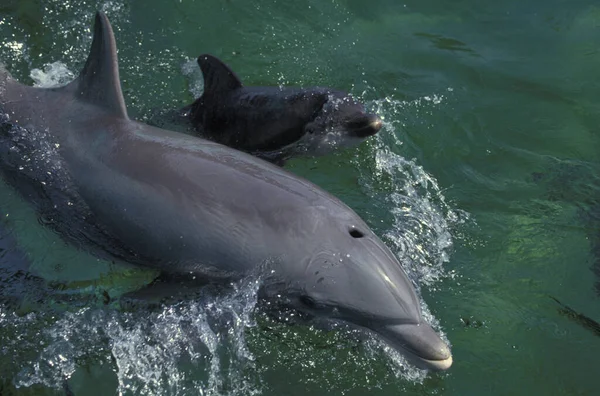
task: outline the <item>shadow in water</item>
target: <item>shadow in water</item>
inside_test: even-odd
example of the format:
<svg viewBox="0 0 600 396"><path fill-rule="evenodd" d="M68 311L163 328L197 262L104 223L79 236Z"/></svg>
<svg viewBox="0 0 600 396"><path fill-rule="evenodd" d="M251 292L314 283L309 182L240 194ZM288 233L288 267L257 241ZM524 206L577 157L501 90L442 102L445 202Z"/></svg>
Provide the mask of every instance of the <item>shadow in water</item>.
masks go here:
<svg viewBox="0 0 600 396"><path fill-rule="evenodd" d="M25 300L31 303L42 303L47 295L49 290L44 280L34 275L30 271L31 263L26 253L19 248L12 231L8 228L4 222L0 222L0 304L16 307L20 307Z"/></svg>
<svg viewBox="0 0 600 396"><path fill-rule="evenodd" d="M576 218L590 245L591 266L590 268L596 277L594 287L597 295L600 296L600 175L596 166L588 163L576 161L561 161L551 165L546 172L535 172L531 174L533 182L544 187L546 191L546 199L552 202L561 202L576 207Z"/></svg>
<svg viewBox="0 0 600 396"><path fill-rule="evenodd" d="M580 313L567 306L562 303L554 297L548 296L553 300L559 305L558 312L562 315L583 327L592 332L597 336L600 336L600 323L592 319L587 316Z"/></svg>

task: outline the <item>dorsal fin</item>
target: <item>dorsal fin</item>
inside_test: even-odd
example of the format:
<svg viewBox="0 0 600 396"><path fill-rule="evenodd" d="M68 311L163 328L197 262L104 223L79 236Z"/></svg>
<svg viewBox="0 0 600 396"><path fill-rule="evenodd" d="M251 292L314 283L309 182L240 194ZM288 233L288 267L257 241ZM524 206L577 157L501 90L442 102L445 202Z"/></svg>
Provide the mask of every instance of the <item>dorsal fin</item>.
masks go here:
<svg viewBox="0 0 600 396"><path fill-rule="evenodd" d="M118 116L128 118L120 83L115 38L110 22L103 12L97 11L95 19L93 39L89 55L85 65L78 78L64 88L72 91L80 99L96 105Z"/></svg>
<svg viewBox="0 0 600 396"><path fill-rule="evenodd" d="M204 54L199 56L197 61L203 74L204 80L204 95L209 96L237 89L242 87L242 82L234 72L230 68L217 58L208 54Z"/></svg>

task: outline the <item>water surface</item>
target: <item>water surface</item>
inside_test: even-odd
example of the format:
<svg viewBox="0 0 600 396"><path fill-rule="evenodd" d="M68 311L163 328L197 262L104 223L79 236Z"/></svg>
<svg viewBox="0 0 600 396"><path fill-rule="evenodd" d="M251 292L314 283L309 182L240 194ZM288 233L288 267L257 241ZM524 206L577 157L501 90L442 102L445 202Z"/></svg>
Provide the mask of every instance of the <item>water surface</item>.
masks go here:
<svg viewBox="0 0 600 396"><path fill-rule="evenodd" d="M251 279L220 295L204 290L197 300L157 307L120 306L117 296L148 283L156 274L103 262L69 247L41 225L29 207L8 186L0 186L1 233L0 286L4 296L0 309L0 394L19 395L87 394L139 394L386 395L406 394L483 395L593 395L600 386L596 363L600 350L598 332L556 302L552 297L588 318L600 321L600 237L599 122L600 6L592 1L462 1L322 0L276 1L202 0L192 1L4 0L0 6L0 58L16 78L28 84L52 85L69 81L83 65L91 40L90 28L95 9L105 9L114 27L118 43L122 83L131 117L149 120L158 110L185 105L201 92L200 76L193 60L201 53L209 52L226 61L247 85L323 85L349 90L386 120L382 133L359 148L316 159L292 160L287 167L333 193L358 212L402 260L424 299L426 316L451 342L455 364L446 374L425 373L406 364L402 358L373 340L350 333L282 323L255 311L256 285ZM41 280L19 271L26 263Z"/></svg>

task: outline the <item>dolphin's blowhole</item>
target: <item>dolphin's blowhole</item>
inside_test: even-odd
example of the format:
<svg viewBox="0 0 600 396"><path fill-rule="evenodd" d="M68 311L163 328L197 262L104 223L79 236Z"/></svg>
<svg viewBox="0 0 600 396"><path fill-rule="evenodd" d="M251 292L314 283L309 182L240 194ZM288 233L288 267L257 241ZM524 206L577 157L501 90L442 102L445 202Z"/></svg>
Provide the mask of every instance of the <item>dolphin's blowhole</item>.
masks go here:
<svg viewBox="0 0 600 396"><path fill-rule="evenodd" d="M349 230L349 234L354 238L360 238L364 237L364 233L359 230L355 228L353 228Z"/></svg>

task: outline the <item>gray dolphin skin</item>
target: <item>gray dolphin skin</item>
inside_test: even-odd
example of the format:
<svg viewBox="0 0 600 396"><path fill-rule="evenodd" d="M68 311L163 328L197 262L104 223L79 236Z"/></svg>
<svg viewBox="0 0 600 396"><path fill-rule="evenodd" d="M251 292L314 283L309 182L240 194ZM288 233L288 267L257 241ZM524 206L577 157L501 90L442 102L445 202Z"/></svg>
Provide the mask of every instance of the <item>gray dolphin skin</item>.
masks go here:
<svg viewBox="0 0 600 396"><path fill-rule="evenodd" d="M268 162L226 146L188 135L152 127L129 119L120 87L115 41L110 23L104 14L97 13L91 52L79 77L64 87L47 89L28 87L17 82L0 67L0 169L3 177L34 205L44 223L81 249L137 265L157 268L167 274L190 275L216 282L241 278L260 271L260 297L326 319L345 322L372 332L409 358L416 366L437 370L449 369L453 360L449 348L422 318L418 296L397 259L356 213L340 201L313 184Z"/></svg>
<svg viewBox="0 0 600 396"><path fill-rule="evenodd" d="M241 81L229 67L212 55L205 54L198 57L198 62L204 77L204 93L191 105L184 109L183 113L202 137L248 152L267 160L281 164L291 157L304 154L311 155L322 155L327 154L340 147L357 145L380 130L382 123L378 116L366 113L363 105L346 92L327 88L265 87L244 87Z"/></svg>

